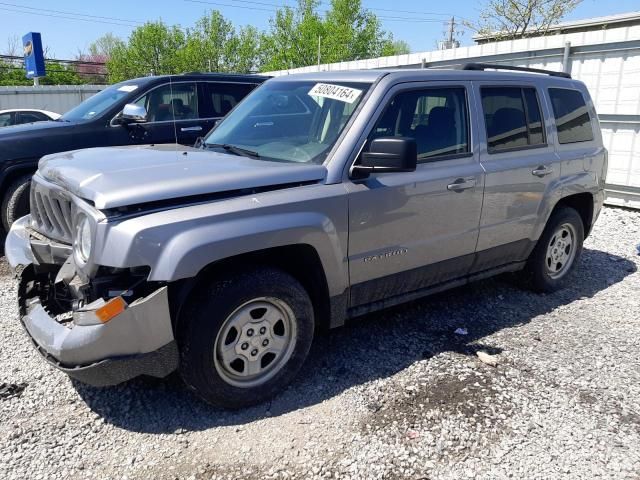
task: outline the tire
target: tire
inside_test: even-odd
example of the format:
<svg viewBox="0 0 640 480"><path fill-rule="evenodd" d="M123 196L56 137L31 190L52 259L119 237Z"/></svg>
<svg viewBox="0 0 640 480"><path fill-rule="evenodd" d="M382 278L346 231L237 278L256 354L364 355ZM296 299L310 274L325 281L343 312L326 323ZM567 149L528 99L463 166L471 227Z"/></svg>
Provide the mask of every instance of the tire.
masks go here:
<svg viewBox="0 0 640 480"><path fill-rule="evenodd" d="M529 287L535 291L548 293L556 291L564 287L580 258L582 252L584 237L584 226L581 218L577 211L569 207L560 207L552 213L542 234L528 260L524 271L525 279Z"/></svg>
<svg viewBox="0 0 640 480"><path fill-rule="evenodd" d="M12 223L16 220L29 213L29 202L31 175L24 175L12 182L7 189L2 200L2 207L1 215L2 225L6 233L10 230Z"/></svg>
<svg viewBox="0 0 640 480"><path fill-rule="evenodd" d="M312 343L314 332L313 308L309 296L300 283L287 273L276 269L263 267L232 274L222 280L209 280L190 296L179 320L177 336L180 352L180 373L185 383L207 402L216 406L233 409L261 403L283 390L294 378L304 363ZM280 353L274 353L279 347Z"/></svg>

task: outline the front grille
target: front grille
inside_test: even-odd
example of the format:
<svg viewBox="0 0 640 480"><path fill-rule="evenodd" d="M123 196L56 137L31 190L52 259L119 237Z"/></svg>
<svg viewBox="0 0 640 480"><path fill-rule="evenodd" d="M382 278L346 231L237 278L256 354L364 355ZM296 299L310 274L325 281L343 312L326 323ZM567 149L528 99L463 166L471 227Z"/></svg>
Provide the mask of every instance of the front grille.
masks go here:
<svg viewBox="0 0 640 480"><path fill-rule="evenodd" d="M65 243L72 243L72 224L71 201L68 195L62 190L51 188L37 181L34 177L31 184L30 197L31 224L32 228L46 236Z"/></svg>

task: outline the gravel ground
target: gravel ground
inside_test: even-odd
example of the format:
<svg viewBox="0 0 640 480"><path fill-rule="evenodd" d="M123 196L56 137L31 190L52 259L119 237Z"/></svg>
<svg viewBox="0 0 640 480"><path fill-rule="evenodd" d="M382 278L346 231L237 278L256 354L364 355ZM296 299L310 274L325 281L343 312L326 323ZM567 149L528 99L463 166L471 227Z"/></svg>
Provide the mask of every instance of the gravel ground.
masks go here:
<svg viewBox="0 0 640 480"><path fill-rule="evenodd" d="M339 478L370 479L559 478L640 479L640 276L635 245L640 242L640 212L606 208L588 241L572 287L546 297L522 291L507 278L490 280L369 316L319 338L301 377L272 403L236 412L220 411L197 401L174 377L163 380L139 379L114 388L96 389L77 384L45 364L34 351L16 319L15 286L3 261L0 276L0 479L124 478L197 479ZM486 352L499 363L495 367L479 360L478 351ZM467 335L453 333L466 328Z"/></svg>

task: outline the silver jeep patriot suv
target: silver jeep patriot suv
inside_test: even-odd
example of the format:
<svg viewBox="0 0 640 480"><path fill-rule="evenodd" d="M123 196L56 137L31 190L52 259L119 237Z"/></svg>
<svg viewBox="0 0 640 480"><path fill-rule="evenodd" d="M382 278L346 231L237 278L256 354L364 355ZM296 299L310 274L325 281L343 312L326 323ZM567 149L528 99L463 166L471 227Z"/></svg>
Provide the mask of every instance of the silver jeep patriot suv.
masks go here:
<svg viewBox="0 0 640 480"><path fill-rule="evenodd" d="M534 289L550 293L567 282L581 254L582 244L602 208L607 159L594 107L584 84L564 74L542 71L489 71L489 67L473 63L459 70L352 71L293 75L269 80L249 95L196 148L162 145L86 149L42 157L31 187L31 214L15 222L6 240L6 256L19 277L20 318L38 351L50 363L78 380L95 385L112 385L142 374L162 377L178 369L186 384L209 402L230 408L259 403L283 389L301 368L318 328L340 326L349 318L503 272L519 271Z"/></svg>

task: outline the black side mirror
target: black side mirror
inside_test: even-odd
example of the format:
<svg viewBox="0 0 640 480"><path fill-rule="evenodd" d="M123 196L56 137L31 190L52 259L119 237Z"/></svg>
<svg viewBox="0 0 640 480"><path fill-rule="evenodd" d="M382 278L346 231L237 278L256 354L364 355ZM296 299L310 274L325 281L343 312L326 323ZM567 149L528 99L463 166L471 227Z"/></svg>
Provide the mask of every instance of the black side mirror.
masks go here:
<svg viewBox="0 0 640 480"><path fill-rule="evenodd" d="M357 164L352 167L352 173L359 177L366 177L369 173L410 172L416 170L417 162L417 147L415 139L407 137L383 137L374 139L371 143L368 151L362 153Z"/></svg>

